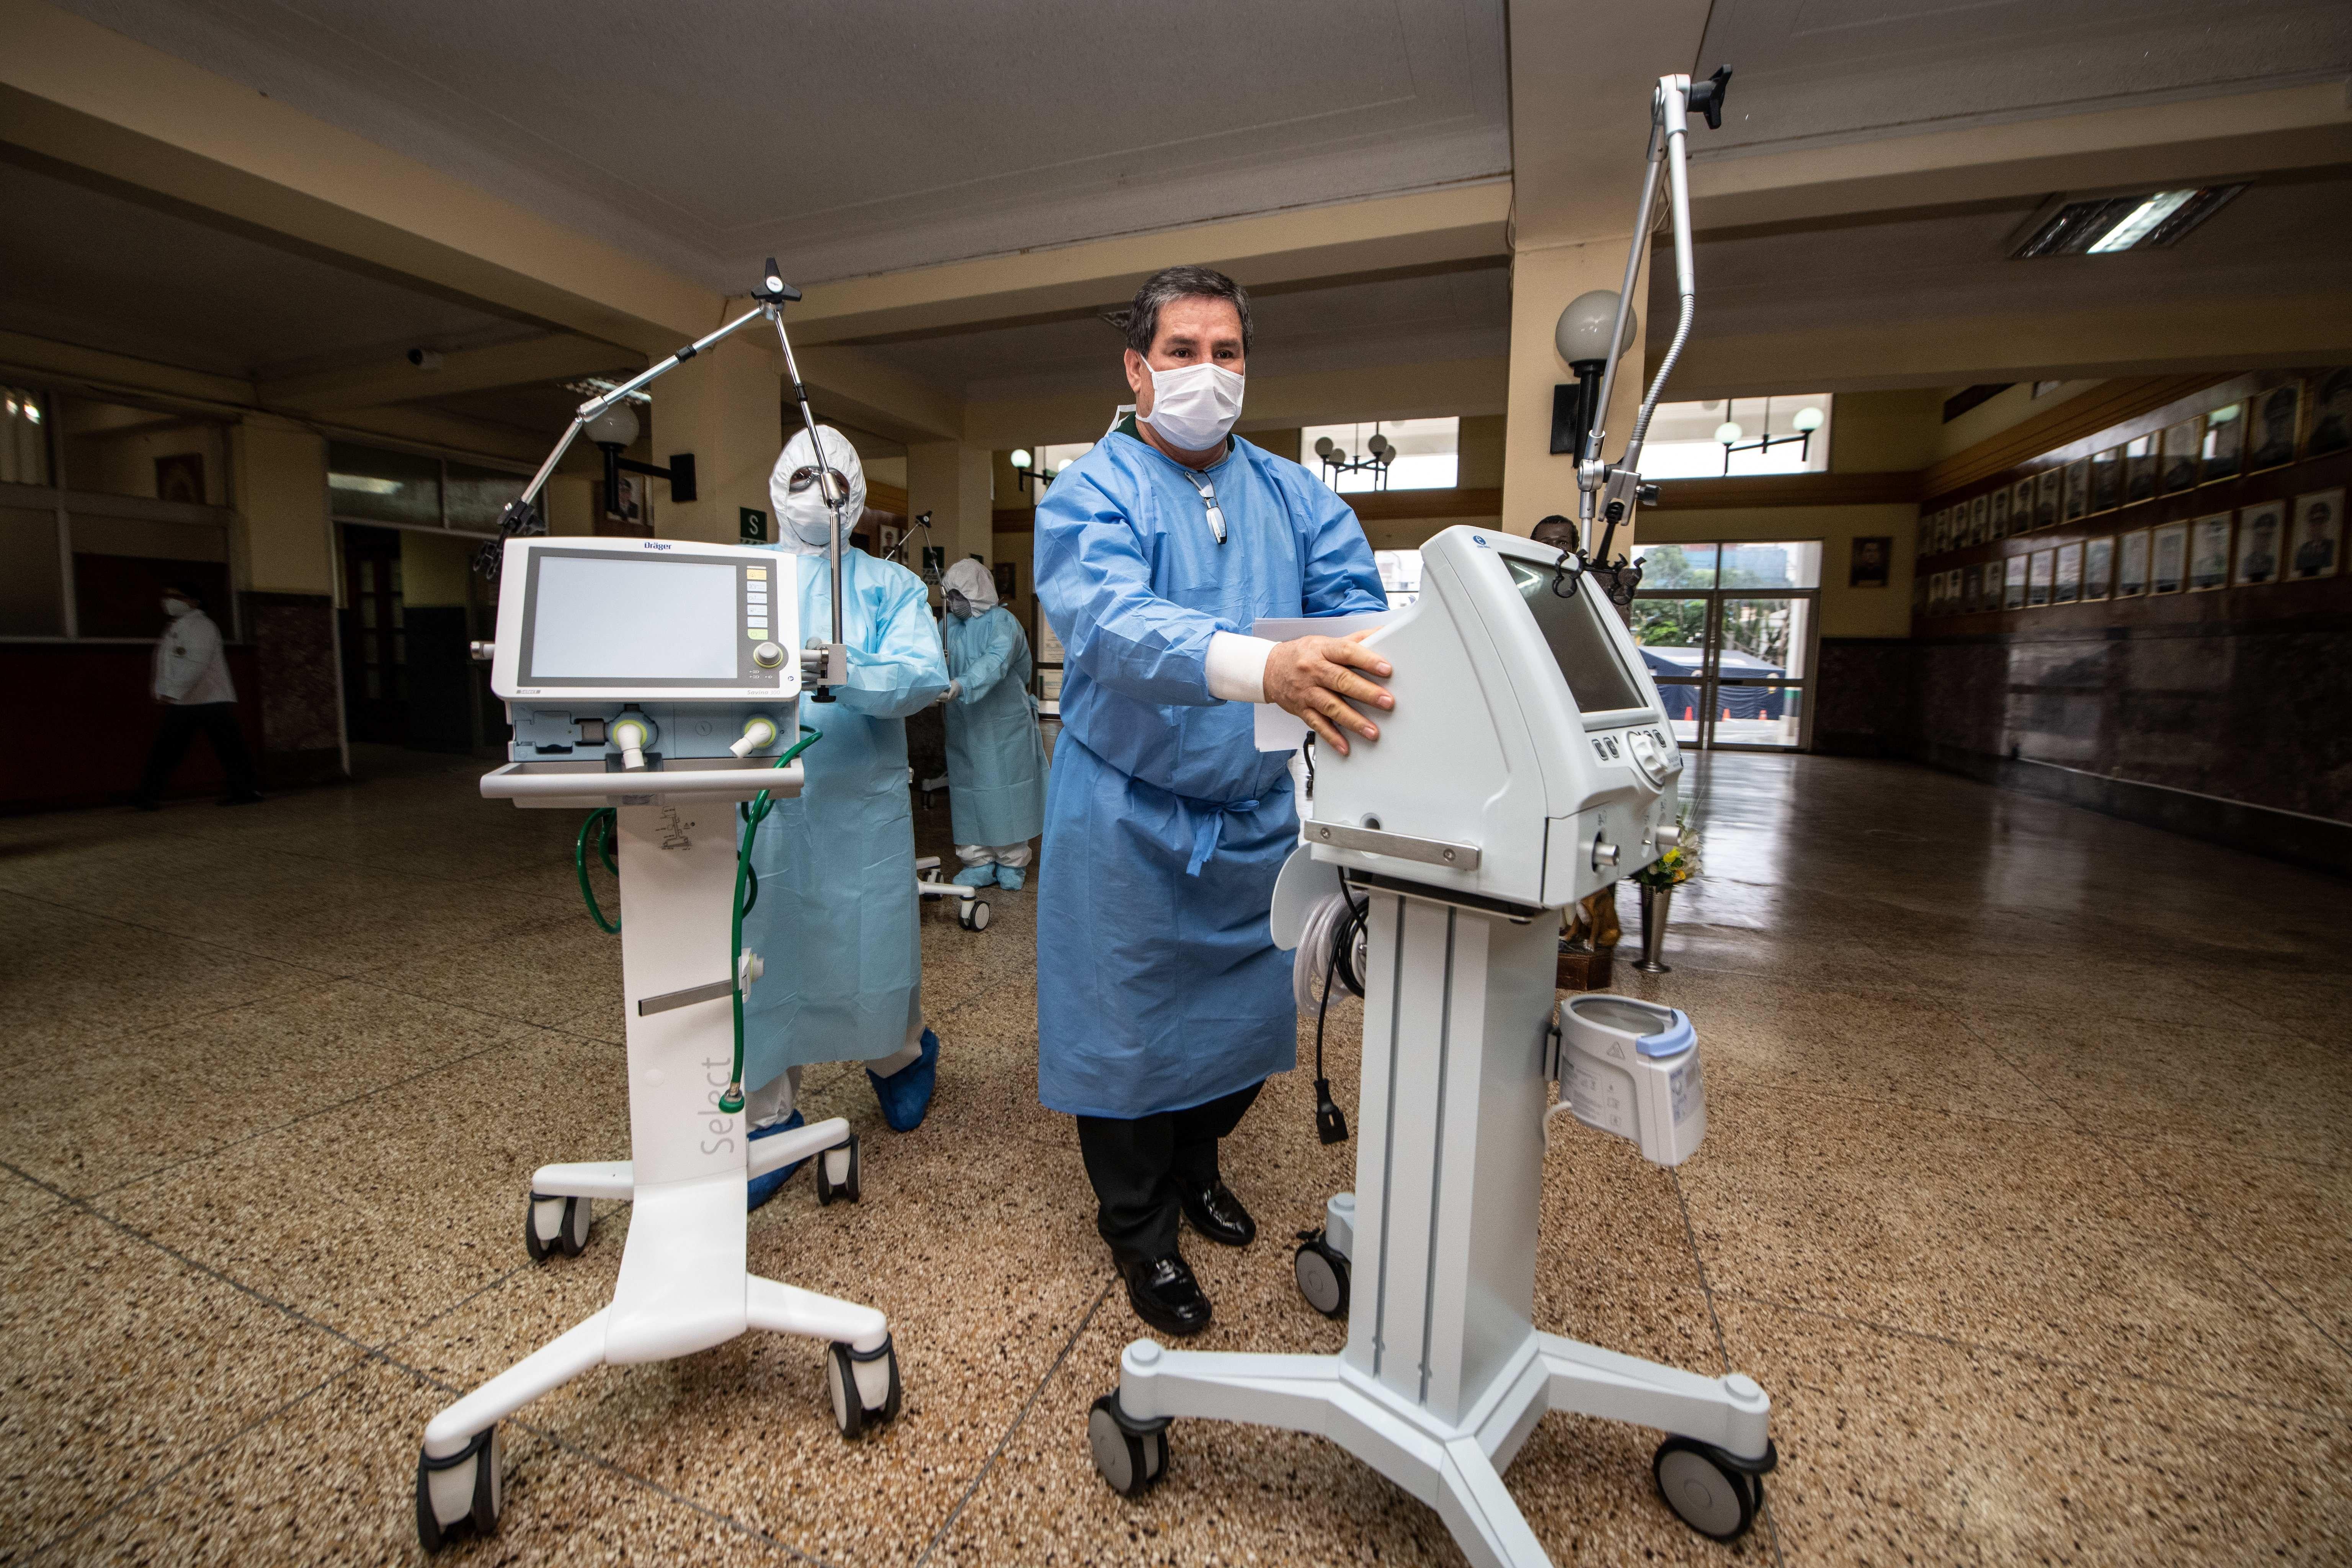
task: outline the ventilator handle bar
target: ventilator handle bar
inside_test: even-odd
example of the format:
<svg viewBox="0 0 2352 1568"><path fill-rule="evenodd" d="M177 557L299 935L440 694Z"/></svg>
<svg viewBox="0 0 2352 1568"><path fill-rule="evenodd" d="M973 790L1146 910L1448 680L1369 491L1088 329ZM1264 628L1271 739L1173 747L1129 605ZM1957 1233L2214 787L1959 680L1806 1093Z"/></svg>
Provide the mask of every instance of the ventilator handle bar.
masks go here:
<svg viewBox="0 0 2352 1568"><path fill-rule="evenodd" d="M1696 83L1685 74L1661 76L1654 92L1643 189L1609 343L1622 344L1643 255L1650 239L1662 169L1665 175L1680 308L1676 331L1642 403L1623 456L1613 465L1601 459L1607 417L1621 355L1611 353L1578 468L1580 534L1588 539L1596 518L1606 526L1598 551L1575 552L1580 570L1598 570L1612 578L1612 598L1629 599L1639 569L1609 558L1616 530L1629 521L1637 504L1656 500L1655 486L1643 484L1639 470L1640 454L1655 405L1690 334L1695 318L1695 289L1686 144L1690 112L1699 111L1710 128L1719 128L1731 68L1720 66L1711 77Z"/></svg>

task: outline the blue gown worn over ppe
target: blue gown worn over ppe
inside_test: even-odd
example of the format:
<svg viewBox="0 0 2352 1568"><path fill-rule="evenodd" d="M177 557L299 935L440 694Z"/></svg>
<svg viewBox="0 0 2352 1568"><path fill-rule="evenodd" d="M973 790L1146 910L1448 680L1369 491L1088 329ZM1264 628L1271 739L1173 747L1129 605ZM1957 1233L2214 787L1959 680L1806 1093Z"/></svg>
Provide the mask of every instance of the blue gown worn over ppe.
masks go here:
<svg viewBox="0 0 2352 1568"><path fill-rule="evenodd" d="M764 975L746 991L744 1085L760 1088L793 1065L876 1058L899 1050L920 1016L919 915L904 718L936 699L949 684L922 581L910 571L845 546L842 554L849 681L833 689L836 701L819 704L804 685L800 721L824 735L802 754L805 783L800 798L777 801L760 831L751 860L761 881L757 902L743 921L743 941L764 960ZM823 637L831 625L829 563L823 555L797 556L800 626L803 637Z"/></svg>
<svg viewBox="0 0 2352 1568"><path fill-rule="evenodd" d="M1294 1066L1297 1027L1288 955L1272 945L1268 921L1274 882L1298 831L1286 754L1256 750L1252 706L1211 696L1204 664L1213 632L1251 633L1259 617L1347 615L1387 608L1372 551L1349 506L1303 468L1235 438L1227 457L1205 471L1227 523L1227 542L1216 543L1199 490L1181 468L1131 435L1115 431L1057 477L1036 510L1035 591L1066 652L1060 737L1049 782L1037 917L1041 1102L1058 1112L1129 1119L1201 1105Z"/></svg>
<svg viewBox="0 0 2352 1568"><path fill-rule="evenodd" d="M953 841L958 844L1003 847L1027 843L1043 830L1046 766L1034 701L1027 689L1031 672L1031 650L1017 619L1000 604L967 619L950 614L943 622L948 671L962 689L944 708Z"/></svg>

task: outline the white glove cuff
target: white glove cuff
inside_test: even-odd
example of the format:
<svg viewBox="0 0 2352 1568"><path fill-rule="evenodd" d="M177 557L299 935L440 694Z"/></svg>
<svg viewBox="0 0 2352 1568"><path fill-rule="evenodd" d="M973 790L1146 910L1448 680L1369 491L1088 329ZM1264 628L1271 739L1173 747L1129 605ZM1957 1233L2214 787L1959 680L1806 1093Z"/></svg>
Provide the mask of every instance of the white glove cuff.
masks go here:
<svg viewBox="0 0 2352 1568"><path fill-rule="evenodd" d="M1264 638L1220 631L1213 633L1205 660L1206 683L1212 696L1223 700L1256 703L1266 701L1264 687L1265 669L1275 643Z"/></svg>

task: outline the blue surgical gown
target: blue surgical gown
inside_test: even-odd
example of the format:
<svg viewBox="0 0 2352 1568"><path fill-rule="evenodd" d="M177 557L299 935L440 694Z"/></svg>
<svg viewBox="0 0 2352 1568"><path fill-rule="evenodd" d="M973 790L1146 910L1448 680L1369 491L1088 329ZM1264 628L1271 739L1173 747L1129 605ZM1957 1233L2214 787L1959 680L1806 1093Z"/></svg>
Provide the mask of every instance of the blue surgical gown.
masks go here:
<svg viewBox="0 0 2352 1568"><path fill-rule="evenodd" d="M746 993L744 1084L757 1089L793 1065L872 1058L898 1051L920 1016L919 917L904 718L938 698L949 683L922 581L906 568L845 547L843 553L848 679L832 703L817 703L804 688L800 720L824 735L802 754L805 783L800 798L777 801L760 830L751 860L761 880L757 902L743 922L744 943L763 959L764 973ZM800 626L803 637L822 637L831 624L829 563L824 556L798 557Z"/></svg>
<svg viewBox="0 0 2352 1568"><path fill-rule="evenodd" d="M1250 633L1259 617L1345 615L1387 607L1373 554L1351 510L1306 468L1242 441L1207 471L1229 531L1218 545L1198 489L1177 465L1122 429L1057 476L1036 511L1035 579L1039 599L1066 649L1060 737L1049 782L1037 917L1041 1101L1060 1112L1126 1119L1188 1108L1243 1089L1294 1065L1297 1026L1287 954L1274 947L1267 924L1274 882L1298 831L1285 754L1256 750L1251 706L1218 700L1208 692L1204 661L1213 632Z"/></svg>
<svg viewBox="0 0 2352 1568"><path fill-rule="evenodd" d="M955 844L1003 847L1024 844L1043 831L1046 766L1033 700L1027 689L1031 672L1031 648L1017 619L1000 604L967 619L950 615L944 622L947 668L961 689L944 710L952 832Z"/></svg>

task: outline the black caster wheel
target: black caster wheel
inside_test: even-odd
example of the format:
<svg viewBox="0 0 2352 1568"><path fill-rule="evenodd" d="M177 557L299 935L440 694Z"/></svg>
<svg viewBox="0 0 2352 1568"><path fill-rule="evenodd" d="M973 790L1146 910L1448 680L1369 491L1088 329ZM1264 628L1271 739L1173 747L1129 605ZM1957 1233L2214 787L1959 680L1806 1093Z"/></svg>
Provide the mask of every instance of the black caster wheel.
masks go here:
<svg viewBox="0 0 2352 1568"><path fill-rule="evenodd" d="M1742 1459L1715 1446L1683 1436L1671 1436L1662 1443L1654 1456L1653 1471L1661 1496L1672 1510L1695 1531L1717 1542L1732 1542L1748 1531L1763 1504L1763 1475L1777 1464L1777 1451L1769 1443L1761 1459Z"/></svg>
<svg viewBox="0 0 2352 1568"><path fill-rule="evenodd" d="M974 900L963 905L959 913L960 923L966 929L976 931L985 931L991 921L991 907L985 900Z"/></svg>
<svg viewBox="0 0 2352 1568"><path fill-rule="evenodd" d="M1092 1458L1100 1475L1117 1494L1131 1499L1141 1495L1164 1479L1168 1462L1167 1417L1147 1422L1135 1422L1122 1411L1116 1393L1099 1397L1089 1409L1088 1436Z"/></svg>
<svg viewBox="0 0 2352 1568"><path fill-rule="evenodd" d="M852 1133L845 1144L821 1152L815 1158L815 1179L818 1200L821 1205L828 1205L835 1201L857 1202L861 1195L861 1174L856 1134Z"/></svg>
<svg viewBox="0 0 2352 1568"><path fill-rule="evenodd" d="M416 1521L420 1543L427 1552L437 1552L467 1530L485 1538L497 1532L502 1500L501 1447L495 1426L475 1436L465 1449L445 1459L436 1459L420 1451L415 1490Z"/></svg>
<svg viewBox="0 0 2352 1568"><path fill-rule="evenodd" d="M845 1439L854 1440L898 1416L902 1403L902 1385L893 1342L887 1339L874 1352L861 1352L844 1342L832 1342L827 1349L827 1388L837 1429Z"/></svg>
<svg viewBox="0 0 2352 1568"><path fill-rule="evenodd" d="M1345 1319L1349 1309L1349 1260L1328 1243L1320 1230L1305 1234L1295 1254L1295 1274L1299 1289L1309 1305L1328 1318Z"/></svg>
<svg viewBox="0 0 2352 1568"><path fill-rule="evenodd" d="M526 1250L532 1261L543 1261L559 1251L569 1257L578 1257L586 1249L593 1223L593 1200L585 1197L562 1197L532 1193L527 1206L525 1235Z"/></svg>

